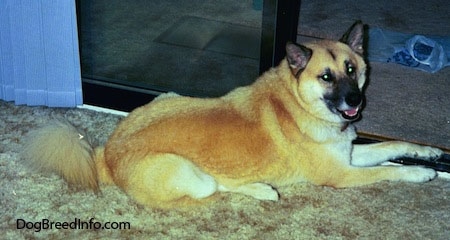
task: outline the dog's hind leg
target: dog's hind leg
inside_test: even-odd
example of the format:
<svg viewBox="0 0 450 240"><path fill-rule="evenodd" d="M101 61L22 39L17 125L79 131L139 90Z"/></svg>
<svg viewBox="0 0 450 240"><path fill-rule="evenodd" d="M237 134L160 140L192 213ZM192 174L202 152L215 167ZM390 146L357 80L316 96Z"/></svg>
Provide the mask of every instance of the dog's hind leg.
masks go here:
<svg viewBox="0 0 450 240"><path fill-rule="evenodd" d="M411 143L404 142L398 141L389 141L385 142L370 144L354 144L353 147L351 165L356 166L374 166L389 160L401 157L407 157L425 159L435 159L441 156L444 153L439 149L427 146L423 146Z"/></svg>
<svg viewBox="0 0 450 240"><path fill-rule="evenodd" d="M214 194L217 190L218 185L214 178L208 174L204 172L190 161L180 156L173 154L156 154L148 157L144 160L140 162L128 172L129 180L124 189L140 203L145 205L166 207L164 205L172 206L171 202L175 202L186 197L194 199L200 199L208 197Z"/></svg>
<svg viewBox="0 0 450 240"><path fill-rule="evenodd" d="M239 185L241 186L233 187L227 187L220 185L219 186L218 190L222 192L228 192L239 193L253 197L260 200L265 200L278 201L279 197L279 195L276 189L275 189L271 186L267 184L261 183L250 183L252 184Z"/></svg>

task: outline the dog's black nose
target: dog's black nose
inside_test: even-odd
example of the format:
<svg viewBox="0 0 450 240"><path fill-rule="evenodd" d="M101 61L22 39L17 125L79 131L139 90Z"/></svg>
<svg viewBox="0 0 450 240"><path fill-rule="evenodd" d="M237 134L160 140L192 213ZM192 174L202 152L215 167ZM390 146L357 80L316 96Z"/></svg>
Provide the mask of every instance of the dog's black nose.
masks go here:
<svg viewBox="0 0 450 240"><path fill-rule="evenodd" d="M362 100L362 94L360 93L349 93L345 98L346 103L350 106L353 107L355 107L361 104Z"/></svg>

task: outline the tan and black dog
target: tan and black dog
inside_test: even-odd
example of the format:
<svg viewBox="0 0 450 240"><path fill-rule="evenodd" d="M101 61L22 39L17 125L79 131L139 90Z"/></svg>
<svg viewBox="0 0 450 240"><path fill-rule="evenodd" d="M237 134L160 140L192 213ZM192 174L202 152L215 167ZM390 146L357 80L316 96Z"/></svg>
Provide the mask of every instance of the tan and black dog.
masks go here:
<svg viewBox="0 0 450 240"><path fill-rule="evenodd" d="M73 126L65 123L57 123L31 134L25 149L24 158L36 168L57 172L71 184L98 190L100 183L117 185L142 205L161 207L174 206L183 199L199 199L206 198L217 192L234 192L248 195L260 200L279 200L278 188L285 185L306 182L339 188L359 186L386 180L417 182L425 182L437 177L434 170L416 166L377 166L383 162L396 157L405 156L431 159L439 157L443 153L439 149L397 141L366 145L352 145L357 133L351 122L359 117L363 100L362 89L366 80L366 65L363 59L363 42L364 28L362 23L356 22L339 41L324 40L303 45L288 43L286 47L287 56L279 65L265 73L251 85L235 89L223 97L206 99L184 97L173 94L164 95L130 113L118 126L104 147L92 148Z"/></svg>

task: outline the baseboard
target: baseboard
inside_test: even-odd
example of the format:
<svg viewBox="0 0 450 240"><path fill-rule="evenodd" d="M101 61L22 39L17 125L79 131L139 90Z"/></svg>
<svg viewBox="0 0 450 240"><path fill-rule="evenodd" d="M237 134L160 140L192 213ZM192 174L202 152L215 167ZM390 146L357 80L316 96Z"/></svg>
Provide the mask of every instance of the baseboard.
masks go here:
<svg viewBox="0 0 450 240"><path fill-rule="evenodd" d="M128 112L116 110L108 108L100 107L92 105L87 104L83 104L83 105L77 107L77 108L84 109L92 110L98 112L108 113L110 114L122 116L126 116L129 114Z"/></svg>

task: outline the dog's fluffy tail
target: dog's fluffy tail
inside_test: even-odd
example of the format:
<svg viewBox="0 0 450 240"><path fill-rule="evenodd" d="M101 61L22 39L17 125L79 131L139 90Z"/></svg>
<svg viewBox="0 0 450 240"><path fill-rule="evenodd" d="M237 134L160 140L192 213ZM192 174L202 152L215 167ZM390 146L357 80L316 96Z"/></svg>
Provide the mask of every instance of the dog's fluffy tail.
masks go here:
<svg viewBox="0 0 450 240"><path fill-rule="evenodd" d="M22 154L22 159L33 169L45 172L53 172L58 174L64 178L70 185L78 188L91 189L97 192L99 189L99 183L95 161L95 156L101 154L95 154L94 149L89 142L87 138L68 122L56 121L43 128L29 133L25 141L25 145Z"/></svg>

